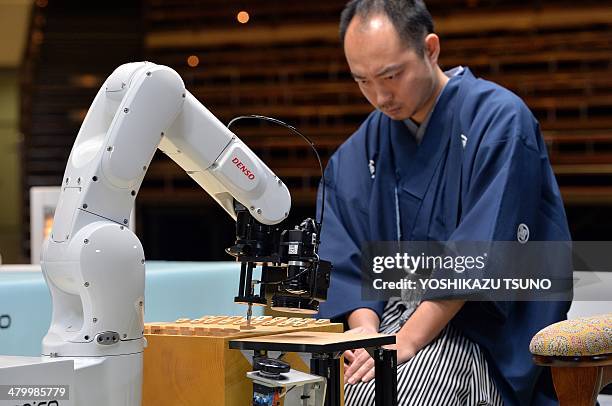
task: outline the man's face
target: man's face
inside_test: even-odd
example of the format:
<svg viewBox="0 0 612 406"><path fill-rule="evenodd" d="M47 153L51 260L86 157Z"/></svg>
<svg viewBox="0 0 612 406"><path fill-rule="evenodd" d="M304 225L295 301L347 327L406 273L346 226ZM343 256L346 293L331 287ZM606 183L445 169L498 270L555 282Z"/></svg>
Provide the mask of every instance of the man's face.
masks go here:
<svg viewBox="0 0 612 406"><path fill-rule="evenodd" d="M344 50L351 73L364 95L370 103L391 118L397 120L403 120L411 117L418 121L423 120L427 113L422 111L426 102L430 99L435 87L435 72L432 64L427 56L421 56L401 42L400 38L393 25L385 15L376 15L363 20L360 16L355 16L349 25L344 39Z"/></svg>

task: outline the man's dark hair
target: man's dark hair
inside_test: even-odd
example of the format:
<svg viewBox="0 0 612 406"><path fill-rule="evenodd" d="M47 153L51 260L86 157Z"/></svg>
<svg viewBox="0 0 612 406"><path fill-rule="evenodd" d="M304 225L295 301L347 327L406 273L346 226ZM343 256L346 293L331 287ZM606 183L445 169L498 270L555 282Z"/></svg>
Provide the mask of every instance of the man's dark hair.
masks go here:
<svg viewBox="0 0 612 406"><path fill-rule="evenodd" d="M374 15L383 14L389 19L398 33L400 38L404 45L413 49L422 57L424 54L424 39L426 35L434 32L433 20L423 0L349 0L341 14L339 30L341 43L343 44L348 26L356 15L365 20Z"/></svg>

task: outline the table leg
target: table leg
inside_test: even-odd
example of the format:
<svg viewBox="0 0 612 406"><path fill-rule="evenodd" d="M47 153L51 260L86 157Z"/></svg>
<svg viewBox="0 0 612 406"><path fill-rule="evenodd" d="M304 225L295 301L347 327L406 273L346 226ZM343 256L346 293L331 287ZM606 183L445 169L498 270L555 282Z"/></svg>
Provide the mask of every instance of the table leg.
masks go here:
<svg viewBox="0 0 612 406"><path fill-rule="evenodd" d="M325 353L321 354L313 353L310 364L310 373L320 376L325 377L327 385L324 406L341 406L341 397L343 389L343 382L341 382L340 359L340 355Z"/></svg>
<svg viewBox="0 0 612 406"><path fill-rule="evenodd" d="M396 350L381 348L375 348L373 352L374 353L375 367L375 406L397 406L397 357Z"/></svg>

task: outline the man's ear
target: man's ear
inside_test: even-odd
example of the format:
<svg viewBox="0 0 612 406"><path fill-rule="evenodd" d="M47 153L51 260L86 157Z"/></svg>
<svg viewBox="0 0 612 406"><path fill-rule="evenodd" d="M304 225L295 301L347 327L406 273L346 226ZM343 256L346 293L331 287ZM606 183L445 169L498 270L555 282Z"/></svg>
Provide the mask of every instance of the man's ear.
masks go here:
<svg viewBox="0 0 612 406"><path fill-rule="evenodd" d="M440 52L440 44L439 37L435 34L431 33L426 36L424 42L424 56L429 60L432 65L436 65L438 63L438 59Z"/></svg>

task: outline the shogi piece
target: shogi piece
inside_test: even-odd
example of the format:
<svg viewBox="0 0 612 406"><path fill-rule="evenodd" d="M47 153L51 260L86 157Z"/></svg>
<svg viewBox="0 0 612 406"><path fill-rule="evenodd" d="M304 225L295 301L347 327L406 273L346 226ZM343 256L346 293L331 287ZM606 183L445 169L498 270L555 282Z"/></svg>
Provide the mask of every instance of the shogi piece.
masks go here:
<svg viewBox="0 0 612 406"><path fill-rule="evenodd" d="M252 370L251 364L241 351L229 349L228 340L300 331L343 332L343 324L331 323L327 320L299 319L265 316L253 318L253 329L245 329L246 320L241 317L203 316L196 320L180 319L173 323L146 323L145 330L148 345L144 352L143 406L199 406L203 405L226 406L241 406L250 405L252 401L252 381L246 377L246 373ZM310 369L297 354L288 354L284 359L291 364L293 368L307 373Z"/></svg>

